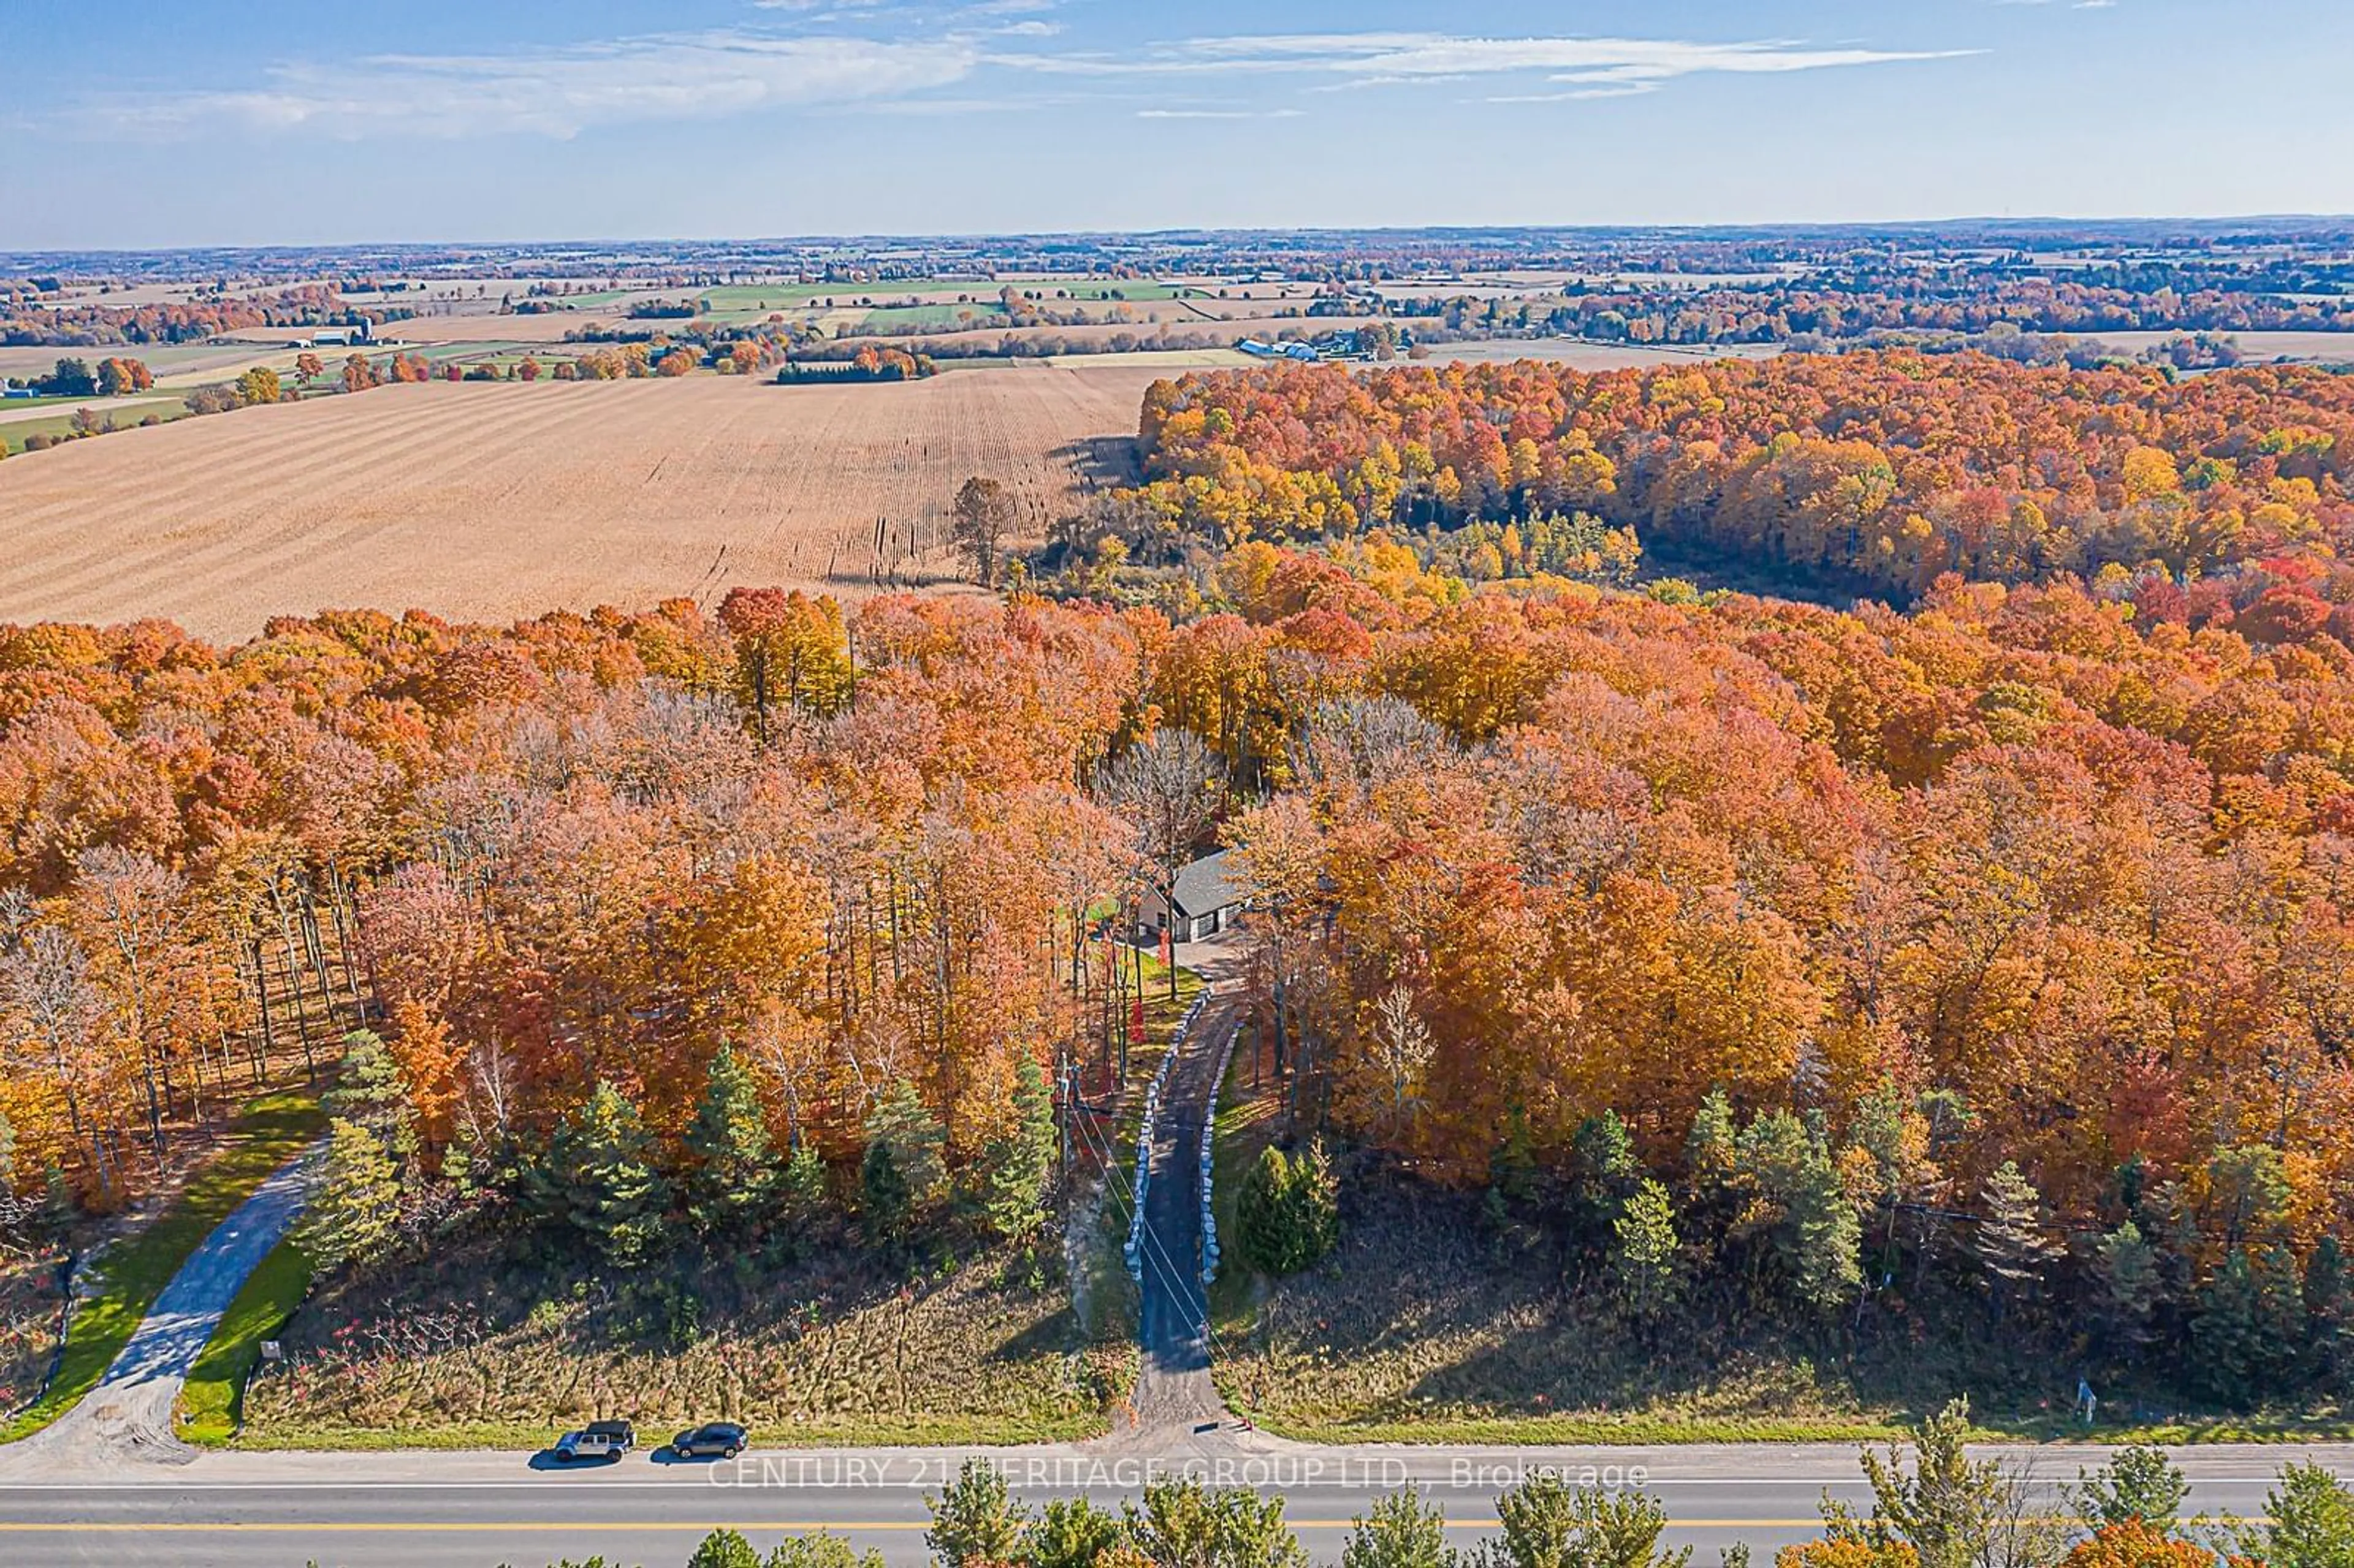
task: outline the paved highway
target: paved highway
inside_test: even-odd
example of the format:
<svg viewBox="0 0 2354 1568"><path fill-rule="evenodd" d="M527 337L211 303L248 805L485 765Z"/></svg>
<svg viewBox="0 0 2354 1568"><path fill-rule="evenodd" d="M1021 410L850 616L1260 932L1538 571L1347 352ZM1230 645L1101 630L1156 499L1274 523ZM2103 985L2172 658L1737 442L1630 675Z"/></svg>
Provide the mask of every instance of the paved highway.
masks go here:
<svg viewBox="0 0 2354 1568"><path fill-rule="evenodd" d="M963 1457L943 1449L752 1453L733 1463L658 1465L642 1455L577 1473L538 1468L529 1457L479 1454L329 1455L207 1454L182 1467L111 1467L78 1478L53 1457L41 1475L0 1478L0 1561L15 1568L152 1564L187 1568L532 1568L568 1556L663 1568L683 1562L705 1531L729 1524L764 1547L787 1532L825 1528L880 1551L894 1566L924 1561L925 1499ZM1765 1563L1774 1547L1814 1534L1821 1496L1865 1503L1853 1448L1828 1446L1527 1450L1292 1446L1252 1434L1218 1434L1147 1445L1131 1439L1068 1447L1002 1450L994 1455L1026 1501L1084 1493L1113 1507L1153 1475L1182 1474L1283 1495L1288 1520L1319 1562L1334 1561L1350 1521L1389 1489L1413 1481L1440 1502L1466 1542L1493 1524L1495 1493L1532 1467L1555 1466L1581 1480L1642 1483L1669 1507L1674 1542L1694 1543L1699 1568L1712 1568L1720 1547L1746 1541ZM2190 1508L2225 1516L2255 1512L2281 1464L2306 1457L2354 1475L2354 1447L2218 1447L2184 1450L2178 1457L2194 1482ZM2007 1451L2049 1486L2101 1459L2095 1448Z"/></svg>

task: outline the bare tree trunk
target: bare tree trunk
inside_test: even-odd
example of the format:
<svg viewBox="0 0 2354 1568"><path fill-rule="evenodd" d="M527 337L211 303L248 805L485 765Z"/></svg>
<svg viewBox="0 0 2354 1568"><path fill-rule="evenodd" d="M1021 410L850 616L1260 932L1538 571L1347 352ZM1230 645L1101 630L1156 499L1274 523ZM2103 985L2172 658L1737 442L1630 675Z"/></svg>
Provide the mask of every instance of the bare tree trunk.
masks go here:
<svg viewBox="0 0 2354 1568"><path fill-rule="evenodd" d="M304 953L317 984L329 1027L333 1028L334 1010L334 991L326 969L323 942L314 904L306 894L297 907L298 927L302 936Z"/></svg>
<svg viewBox="0 0 2354 1568"><path fill-rule="evenodd" d="M358 950L356 908L351 884L341 873L339 864L329 863L330 911L333 917L345 985L356 1019L365 1023L369 1014L361 991L354 956Z"/></svg>
<svg viewBox="0 0 2354 1568"><path fill-rule="evenodd" d="M302 986L301 965L295 950L292 913L278 878L273 877L270 883L271 897L278 917L282 948L286 961L288 987L292 993L295 1021L305 1064L306 1078L313 1087L317 1083L317 1071L306 1014L307 1001Z"/></svg>
<svg viewBox="0 0 2354 1568"><path fill-rule="evenodd" d="M266 985L262 980L261 943L258 938L250 938L240 951L238 965L238 978L241 985L250 979L258 999L259 1038L249 1033L247 1037L249 1071L252 1086L258 1089L266 1077L268 1062L273 1048Z"/></svg>

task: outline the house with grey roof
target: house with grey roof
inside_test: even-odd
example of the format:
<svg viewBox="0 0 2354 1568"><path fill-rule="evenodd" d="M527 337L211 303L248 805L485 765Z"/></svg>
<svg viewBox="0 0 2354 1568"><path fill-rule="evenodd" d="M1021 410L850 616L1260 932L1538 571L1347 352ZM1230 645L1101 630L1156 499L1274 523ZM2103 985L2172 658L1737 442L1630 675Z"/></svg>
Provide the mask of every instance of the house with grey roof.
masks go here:
<svg viewBox="0 0 2354 1568"><path fill-rule="evenodd" d="M1140 902L1140 938L1157 942L1165 930L1175 944L1195 940L1231 928L1239 919L1246 892L1230 874L1235 869L1225 850L1188 863L1179 871L1167 898L1158 887L1148 889Z"/></svg>

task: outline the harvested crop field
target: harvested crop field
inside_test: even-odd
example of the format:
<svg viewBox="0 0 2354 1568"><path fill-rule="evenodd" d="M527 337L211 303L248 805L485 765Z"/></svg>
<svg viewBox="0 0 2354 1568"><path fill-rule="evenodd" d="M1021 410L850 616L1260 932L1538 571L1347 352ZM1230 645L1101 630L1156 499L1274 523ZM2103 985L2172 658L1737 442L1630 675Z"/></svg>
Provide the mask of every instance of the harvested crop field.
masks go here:
<svg viewBox="0 0 2354 1568"><path fill-rule="evenodd" d="M1002 478L1017 494L1020 533L1034 536L1090 486L1125 480L1147 367L960 369L915 384L783 387L723 377L590 383L413 385L253 409L101 437L0 463L0 620L171 619L208 639L243 640L272 615L336 608L425 609L451 619L509 619L555 607L637 606L684 594L712 603L734 584L802 586L848 595L951 580L945 518L956 487L973 473Z"/></svg>

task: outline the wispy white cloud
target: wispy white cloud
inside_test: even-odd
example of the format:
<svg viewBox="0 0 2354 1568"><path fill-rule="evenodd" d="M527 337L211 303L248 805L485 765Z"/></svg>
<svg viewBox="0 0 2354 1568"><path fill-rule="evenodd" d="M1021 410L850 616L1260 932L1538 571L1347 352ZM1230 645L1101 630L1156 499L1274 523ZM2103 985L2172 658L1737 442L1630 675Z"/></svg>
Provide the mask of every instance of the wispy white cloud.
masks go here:
<svg viewBox="0 0 2354 1568"><path fill-rule="evenodd" d="M1304 117L1304 111L1289 108L1265 111L1231 109L1181 109L1150 108L1136 111L1136 118L1147 120L1179 121L1228 121L1292 119Z"/></svg>
<svg viewBox="0 0 2354 1568"><path fill-rule="evenodd" d="M1655 84L1644 84L1596 87L1561 91L1486 95L1480 101L1499 104L1565 102L1612 99L1644 95L1656 90Z"/></svg>
<svg viewBox="0 0 2354 1568"><path fill-rule="evenodd" d="M758 110L887 100L961 82L976 69L981 53L969 38L906 42L842 37L779 37L737 30L692 35L664 35L501 55L386 55L334 63L295 63L272 68L260 87L98 101L86 111L101 126L126 132L168 134L222 125L351 138L392 133L445 138L516 132L567 137L598 124L719 118Z"/></svg>
<svg viewBox="0 0 2354 1568"><path fill-rule="evenodd" d="M1722 43L1614 37L1538 37L1502 38L1406 33L1240 36L1196 38L1126 57L1099 53L992 56L995 62L1048 73L1193 76L1243 74L1344 73L1361 81L1407 82L1516 73L1554 72L1562 81L1658 82L1701 73L1782 73L1958 58L1976 51L1887 51L1855 48L1819 48L1783 39Z"/></svg>
<svg viewBox="0 0 2354 1568"><path fill-rule="evenodd" d="M1853 48L1822 48L1780 40L1706 43L1685 40L1553 37L1491 38L1419 33L1382 33L1202 37L1124 57L1101 53L991 54L991 63L1046 75L1155 78L1191 81L1225 77L1340 76L1342 79L1306 85L1306 91L1320 93L1519 77L1532 85L1484 95L1481 101L1499 104L1554 103L1629 97L1651 92L1680 78L1709 74L1778 74L1955 58L1978 51L1892 51ZM2082 4L2110 5L2116 0L2079 0Z"/></svg>
<svg viewBox="0 0 2354 1568"><path fill-rule="evenodd" d="M1333 82L1312 85L1306 90L1317 93L1349 92L1385 87L1405 85L1423 85L1469 79L1463 76L1415 77L1395 75L1354 77Z"/></svg>
<svg viewBox="0 0 2354 1568"><path fill-rule="evenodd" d="M1469 81L1492 82L1489 102L1549 102L1636 95L1683 78L1711 74L1782 74L1943 59L1967 51L1893 51L1776 40L1722 43L1616 37L1485 37L1409 32L1320 33L1196 37L1116 52L1053 48L1055 0L970 0L944 7L899 0L751 0L781 18L776 26L656 35L487 55L395 54L272 66L250 87L98 98L73 117L84 131L169 137L224 127L352 139L390 135L451 139L502 132L568 137L598 125L710 119L794 107L949 113L1051 98L1036 90L1053 80L1163 81L1180 101L1140 111L1142 118L1289 117L1301 111L1263 101L1276 84L1317 92ZM1245 108L1193 108L1212 84L1229 84L1228 101L1253 81L1259 102ZM963 85L963 98L938 96Z"/></svg>

